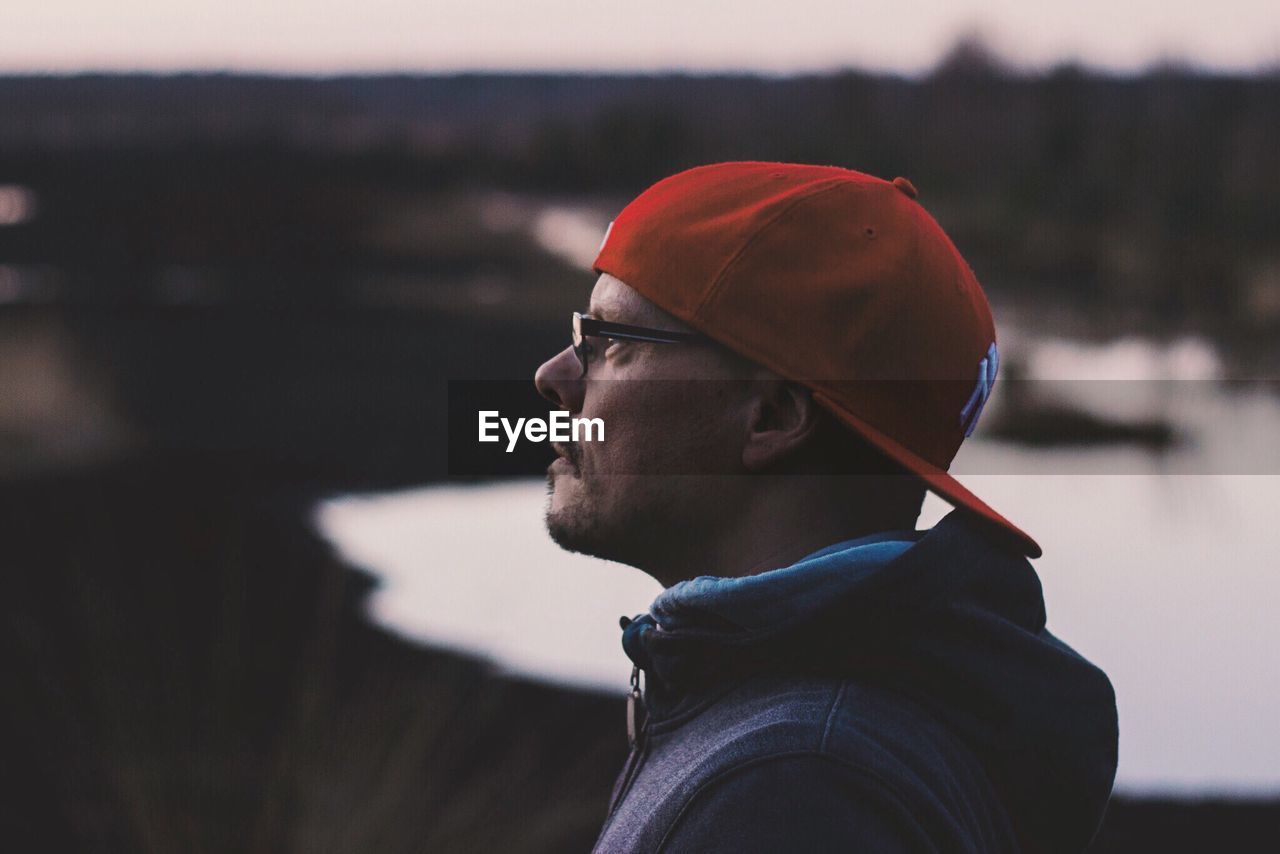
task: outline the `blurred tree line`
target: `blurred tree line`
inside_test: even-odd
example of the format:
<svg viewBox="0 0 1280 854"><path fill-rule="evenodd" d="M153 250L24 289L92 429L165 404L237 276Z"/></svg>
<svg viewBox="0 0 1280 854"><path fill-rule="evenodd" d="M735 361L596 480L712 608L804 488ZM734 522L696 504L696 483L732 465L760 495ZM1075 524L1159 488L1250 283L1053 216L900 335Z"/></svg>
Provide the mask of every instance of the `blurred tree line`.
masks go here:
<svg viewBox="0 0 1280 854"><path fill-rule="evenodd" d="M496 187L537 194L589 194L622 202L654 180L691 165L729 159L787 160L837 164L888 177L907 175L990 288L1098 306L1129 323L1157 320L1242 334L1272 330L1280 323L1280 76L1216 76L1170 67L1131 77L1108 76L1068 64L1037 75L1012 73L978 47L961 44L927 77L913 79L856 72L801 77L488 75L290 79L227 76L0 78L0 181L35 187L50 217L21 228L0 229L0 260L115 265L125 279L157 261L222 262L241 256L307 258L331 272L345 264L388 266L392 260L356 251L361 222L391 192L427 194Z"/></svg>

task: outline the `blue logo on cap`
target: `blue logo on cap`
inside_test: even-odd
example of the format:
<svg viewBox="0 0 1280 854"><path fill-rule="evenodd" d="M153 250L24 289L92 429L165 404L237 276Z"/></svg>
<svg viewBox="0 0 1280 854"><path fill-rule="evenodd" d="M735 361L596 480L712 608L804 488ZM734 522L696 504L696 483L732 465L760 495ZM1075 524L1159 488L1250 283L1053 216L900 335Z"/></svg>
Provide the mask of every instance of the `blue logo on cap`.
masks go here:
<svg viewBox="0 0 1280 854"><path fill-rule="evenodd" d="M996 344L992 343L983 359L979 362L977 382L973 391L960 413L960 423L965 429L965 437L969 437L975 429L978 420L994 385L999 363L999 358Z"/></svg>

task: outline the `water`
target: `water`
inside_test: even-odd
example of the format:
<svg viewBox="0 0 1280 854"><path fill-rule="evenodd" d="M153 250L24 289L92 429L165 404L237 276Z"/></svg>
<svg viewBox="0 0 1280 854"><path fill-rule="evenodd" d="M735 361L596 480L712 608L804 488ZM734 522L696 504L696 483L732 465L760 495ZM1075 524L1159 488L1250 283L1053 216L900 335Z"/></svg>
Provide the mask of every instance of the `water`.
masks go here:
<svg viewBox="0 0 1280 854"><path fill-rule="evenodd" d="M966 483L1033 532L1046 552L1035 564L1043 580L1051 629L1105 669L1116 686L1121 726L1119 787L1144 793L1257 794L1280 792L1280 733L1274 719L1280 696L1277 557L1280 553L1280 531L1272 512L1280 502L1280 475L1036 474L967 476ZM634 569L560 551L546 536L541 522L546 487L538 480L481 486L442 486L379 496L336 500L322 509L321 525L351 559L374 570L385 582L372 601L372 618L416 639L467 649L490 657L502 668L562 682L623 691L630 668L619 646L618 616L644 611L660 587ZM1019 453L1024 463L1060 470L1063 452ZM920 525L929 526L948 510L945 504L930 497Z"/></svg>

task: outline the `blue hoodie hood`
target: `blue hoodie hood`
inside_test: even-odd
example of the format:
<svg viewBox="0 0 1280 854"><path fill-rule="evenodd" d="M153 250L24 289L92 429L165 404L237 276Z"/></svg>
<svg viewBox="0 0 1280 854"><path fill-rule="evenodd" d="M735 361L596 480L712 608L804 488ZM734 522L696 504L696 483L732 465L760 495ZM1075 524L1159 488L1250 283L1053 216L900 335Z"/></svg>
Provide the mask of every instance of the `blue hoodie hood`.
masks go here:
<svg viewBox="0 0 1280 854"><path fill-rule="evenodd" d="M788 567L742 578L700 577L671 586L654 601L650 612L624 627L623 645L629 657L646 672L650 713L659 720L731 681L761 673L817 674L870 683L904 694L930 710L980 757L1025 845L1036 850L1082 851L1097 830L1112 788L1117 760L1117 718L1113 688L1104 673L1047 631L1041 583L1029 562L986 537L979 525L957 510L927 532L902 532L865 537L822 550Z"/></svg>

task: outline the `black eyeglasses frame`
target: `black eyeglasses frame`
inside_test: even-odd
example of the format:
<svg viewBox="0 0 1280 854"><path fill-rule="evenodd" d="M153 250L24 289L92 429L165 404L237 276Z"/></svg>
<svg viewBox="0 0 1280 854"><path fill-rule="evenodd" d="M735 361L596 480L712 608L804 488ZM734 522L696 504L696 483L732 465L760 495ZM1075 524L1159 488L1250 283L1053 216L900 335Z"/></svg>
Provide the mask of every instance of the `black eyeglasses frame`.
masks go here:
<svg viewBox="0 0 1280 854"><path fill-rule="evenodd" d="M586 377L590 345L585 339L591 337L650 343L705 343L712 340L700 333L669 330L599 320L575 311L572 316L572 339L573 349L582 367L580 378Z"/></svg>

